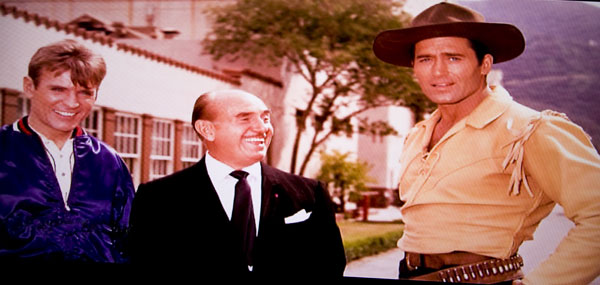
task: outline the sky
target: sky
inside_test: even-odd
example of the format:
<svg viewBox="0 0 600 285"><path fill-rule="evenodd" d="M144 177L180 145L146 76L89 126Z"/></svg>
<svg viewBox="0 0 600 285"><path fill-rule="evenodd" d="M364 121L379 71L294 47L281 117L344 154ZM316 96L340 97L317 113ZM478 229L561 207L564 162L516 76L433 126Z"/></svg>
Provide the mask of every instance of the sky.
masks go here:
<svg viewBox="0 0 600 285"><path fill-rule="evenodd" d="M429 7L435 4L444 1L440 0L407 0L407 1L403 9L414 16ZM600 2L596 1L593 2L589 1L579 1L581 2L589 4L600 8ZM498 1L496 0L466 0L469 1ZM566 1L564 0L545 0L548 1ZM453 1L447 1L450 2L455 2Z"/></svg>

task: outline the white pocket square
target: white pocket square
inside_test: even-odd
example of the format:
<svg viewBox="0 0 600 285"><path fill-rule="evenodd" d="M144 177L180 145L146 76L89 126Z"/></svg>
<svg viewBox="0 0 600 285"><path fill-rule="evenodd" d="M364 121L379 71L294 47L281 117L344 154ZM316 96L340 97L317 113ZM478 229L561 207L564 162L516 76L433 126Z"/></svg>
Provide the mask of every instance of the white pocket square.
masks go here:
<svg viewBox="0 0 600 285"><path fill-rule="evenodd" d="M305 211L307 210L303 209L290 216L285 218L285 224L290 224L295 223L302 222L308 219L312 213L313 212L307 212Z"/></svg>

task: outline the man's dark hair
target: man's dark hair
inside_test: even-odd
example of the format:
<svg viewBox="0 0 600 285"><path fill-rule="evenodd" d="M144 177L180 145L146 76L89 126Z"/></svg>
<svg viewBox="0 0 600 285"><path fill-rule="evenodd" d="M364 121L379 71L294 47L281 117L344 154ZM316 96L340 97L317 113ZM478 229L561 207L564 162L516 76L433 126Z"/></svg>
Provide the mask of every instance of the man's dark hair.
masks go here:
<svg viewBox="0 0 600 285"><path fill-rule="evenodd" d="M207 92L200 95L195 102L193 109L191 121L192 127L195 131L194 123L198 120L208 120L212 119L213 115L209 110L208 106L210 102L212 97L211 92Z"/></svg>
<svg viewBox="0 0 600 285"><path fill-rule="evenodd" d="M490 53L488 47L482 43L478 41L470 39L469 40L470 44L471 42L471 47L475 52L478 62L478 63L480 66L485 55Z"/></svg>

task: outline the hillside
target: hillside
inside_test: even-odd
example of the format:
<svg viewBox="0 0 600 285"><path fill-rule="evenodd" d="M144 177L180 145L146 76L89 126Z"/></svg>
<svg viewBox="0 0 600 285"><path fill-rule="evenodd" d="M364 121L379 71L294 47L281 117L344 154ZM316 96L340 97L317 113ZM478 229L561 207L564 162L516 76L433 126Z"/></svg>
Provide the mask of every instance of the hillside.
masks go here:
<svg viewBox="0 0 600 285"><path fill-rule="evenodd" d="M566 113L570 119L582 126L592 137L596 149L600 149L600 22L600 8L576 1L540 1L498 0L494 1L460 1L460 3L481 12L487 21L511 23L520 28L526 37L526 50L518 59L496 65L495 68L503 70L504 75L503 84L516 100L537 110L550 109Z"/></svg>

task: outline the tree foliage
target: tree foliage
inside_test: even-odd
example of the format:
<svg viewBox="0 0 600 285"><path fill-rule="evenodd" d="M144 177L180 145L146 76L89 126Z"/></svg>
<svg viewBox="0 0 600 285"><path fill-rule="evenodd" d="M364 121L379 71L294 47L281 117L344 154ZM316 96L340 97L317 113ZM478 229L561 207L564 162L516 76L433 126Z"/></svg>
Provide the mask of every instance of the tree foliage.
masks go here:
<svg viewBox="0 0 600 285"><path fill-rule="evenodd" d="M374 182L374 179L368 175L371 166L367 163L359 160L353 161L349 161L350 153L341 153L335 150L330 154L321 152L321 167L318 174L317 179L326 183L330 189L333 189L333 196L339 199L341 211L345 212L345 202L353 193L355 197L362 191L368 190L366 184L370 182Z"/></svg>
<svg viewBox="0 0 600 285"><path fill-rule="evenodd" d="M386 64L376 58L372 51L372 42L379 31L404 27L409 19L408 15L401 12L395 0L239 0L235 4L219 7L210 11L215 21L212 32L206 37L203 47L217 60L222 58L233 60L241 57L253 61L269 62L273 64L288 64L310 84L311 89L305 100L306 105L296 111L296 122L297 132L295 136L290 169L294 174L297 170L298 150L302 136L306 134L307 128L312 128L308 153L304 157L298 173L302 175L314 151L332 135L351 135L358 131L368 131L369 123L362 123L362 128L357 127L354 117L369 109L381 106L396 105L408 106L419 114L430 109L432 105L425 100L409 69ZM341 110L354 110L348 113Z"/></svg>

